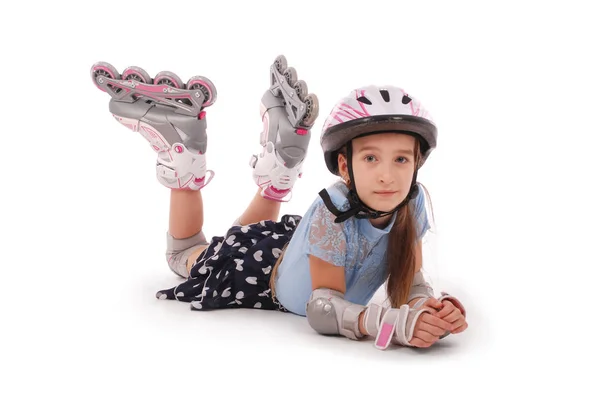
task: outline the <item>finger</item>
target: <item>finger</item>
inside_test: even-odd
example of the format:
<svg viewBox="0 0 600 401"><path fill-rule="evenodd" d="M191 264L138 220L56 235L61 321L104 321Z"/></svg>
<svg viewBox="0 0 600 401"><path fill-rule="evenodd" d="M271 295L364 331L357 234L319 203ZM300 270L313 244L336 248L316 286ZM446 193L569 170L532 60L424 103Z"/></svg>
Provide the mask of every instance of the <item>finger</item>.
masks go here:
<svg viewBox="0 0 600 401"><path fill-rule="evenodd" d="M460 319L453 323L451 331L453 331L460 327L466 323L466 320L463 318Z"/></svg>
<svg viewBox="0 0 600 401"><path fill-rule="evenodd" d="M453 329L452 334L456 334L460 333L464 331L468 328L468 324L465 320L464 324L463 324L454 330Z"/></svg>
<svg viewBox="0 0 600 401"><path fill-rule="evenodd" d="M446 331L440 328L425 322L419 322L415 327L416 330L422 330L427 332L433 335L438 337L443 335Z"/></svg>
<svg viewBox="0 0 600 401"><path fill-rule="evenodd" d="M431 343L435 342L435 341L439 340L439 337L431 334L423 330L418 330L413 334L413 338L415 337L420 339L426 342Z"/></svg>
<svg viewBox="0 0 600 401"><path fill-rule="evenodd" d="M423 306L427 306L432 308L436 310L436 311L440 310L443 306L443 304L435 298L431 297L427 299L427 300L423 305Z"/></svg>
<svg viewBox="0 0 600 401"><path fill-rule="evenodd" d="M434 315L438 312L437 310L430 307L423 306L422 309Z"/></svg>
<svg viewBox="0 0 600 401"><path fill-rule="evenodd" d="M410 342L409 340L409 344L420 348L426 348L432 345L434 343L428 343L418 338L413 338Z"/></svg>
<svg viewBox="0 0 600 401"><path fill-rule="evenodd" d="M421 316L422 316L422 321L428 323L432 325L440 328L444 330L445 331L450 331L452 328L452 324L441 319L432 314L423 313Z"/></svg>
<svg viewBox="0 0 600 401"><path fill-rule="evenodd" d="M454 311L445 318L443 320L452 324L453 324L462 318L463 320L464 318L458 309L455 309Z"/></svg>
<svg viewBox="0 0 600 401"><path fill-rule="evenodd" d="M437 316L443 319L451 313L456 309L454 305L447 301L443 301L443 307L440 311L436 313L436 317Z"/></svg>

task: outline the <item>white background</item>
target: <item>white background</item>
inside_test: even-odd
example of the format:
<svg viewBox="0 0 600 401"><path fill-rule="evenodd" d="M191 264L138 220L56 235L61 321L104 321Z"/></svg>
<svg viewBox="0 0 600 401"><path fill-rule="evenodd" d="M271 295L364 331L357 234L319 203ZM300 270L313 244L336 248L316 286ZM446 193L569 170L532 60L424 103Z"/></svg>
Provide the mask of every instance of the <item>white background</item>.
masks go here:
<svg viewBox="0 0 600 401"><path fill-rule="evenodd" d="M114 399L337 399L500 399L550 396L592 399L593 373L598 355L598 203L597 122L600 92L597 12L587 2L454 2L252 1L235 3L221 0L159 3L150 1L13 3L3 6L1 34L3 91L2 102L1 271L0 398L10 400L58 396L63 400ZM204 192L206 235L222 235L256 191L247 162L251 154L259 151L259 101L269 82L268 67L282 53L319 98L322 112L315 125L304 176L297 184L292 202L283 206L282 213L302 214L320 190L335 180L325 167L318 139L323 121L335 102L355 87L373 83L399 85L426 105L439 127L439 145L418 177L432 195L437 231L428 236L425 267L437 289L455 293L467 306L470 329L427 350L395 349L382 352L367 343L316 335L303 318L261 310L190 312L188 304L154 299L155 292L178 283L164 261L169 192L154 179L154 154L142 137L117 124L108 111L108 95L95 88L88 73L93 63L106 60L120 71L131 64L141 66L153 76L161 70L174 70L184 81L197 74L208 76L218 88L218 102L208 110L209 134L208 164L217 174Z"/></svg>

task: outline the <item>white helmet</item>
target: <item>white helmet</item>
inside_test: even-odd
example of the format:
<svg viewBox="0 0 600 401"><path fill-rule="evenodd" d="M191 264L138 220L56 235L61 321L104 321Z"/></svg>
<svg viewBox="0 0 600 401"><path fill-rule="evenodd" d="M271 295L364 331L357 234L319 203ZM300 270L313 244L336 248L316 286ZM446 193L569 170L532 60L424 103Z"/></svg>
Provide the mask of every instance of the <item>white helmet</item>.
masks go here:
<svg viewBox="0 0 600 401"><path fill-rule="evenodd" d="M339 100L333 108L324 123L321 135L321 144L328 169L334 174L339 175L337 163L337 151L354 138L371 134L387 132L395 132L413 135L420 140L422 158L420 168L436 145L437 137L437 129L428 112L419 101L407 94L403 89L392 86L380 86L370 85L353 90L345 97Z"/></svg>

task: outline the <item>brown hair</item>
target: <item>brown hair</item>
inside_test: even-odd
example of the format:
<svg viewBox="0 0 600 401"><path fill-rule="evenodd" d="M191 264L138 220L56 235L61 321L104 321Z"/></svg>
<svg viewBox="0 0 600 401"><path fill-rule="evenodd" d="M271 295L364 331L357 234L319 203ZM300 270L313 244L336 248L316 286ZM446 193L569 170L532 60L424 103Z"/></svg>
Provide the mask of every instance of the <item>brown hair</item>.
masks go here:
<svg viewBox="0 0 600 401"><path fill-rule="evenodd" d="M387 282L386 291L392 308L399 308L407 302L413 282L413 278L417 270L415 249L417 241L416 223L414 219L413 207L413 203L409 202L406 206L402 207L397 213L396 219L389 235L387 253L387 267L386 278ZM275 278L277 269L282 259L288 244L286 244L272 271L269 285L271 289L271 295L275 299ZM419 140L415 140L414 159L415 168L420 165L421 157ZM347 158L346 148L344 147L337 152Z"/></svg>
<svg viewBox="0 0 600 401"><path fill-rule="evenodd" d="M414 204L411 201L397 212L396 220L389 233L387 252L386 292L392 308L398 308L407 303L413 281L413 278L417 270L415 249L417 242L416 224L413 211ZM420 165L421 157L419 140L415 140L414 157L414 162L415 168ZM338 153L347 158L346 149L344 146Z"/></svg>

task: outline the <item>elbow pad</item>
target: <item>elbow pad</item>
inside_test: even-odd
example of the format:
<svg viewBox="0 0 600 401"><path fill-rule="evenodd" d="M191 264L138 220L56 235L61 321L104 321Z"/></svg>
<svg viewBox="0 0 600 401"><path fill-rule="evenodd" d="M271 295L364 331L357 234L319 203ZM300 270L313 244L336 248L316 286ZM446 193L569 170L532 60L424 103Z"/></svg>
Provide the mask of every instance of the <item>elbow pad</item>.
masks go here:
<svg viewBox="0 0 600 401"><path fill-rule="evenodd" d="M313 291L307 304L306 313L307 319L310 325L316 332L326 335L341 335L354 340L364 337L359 329L359 316L367 307L352 303L344 299L344 294L338 291L324 288L318 288Z"/></svg>

